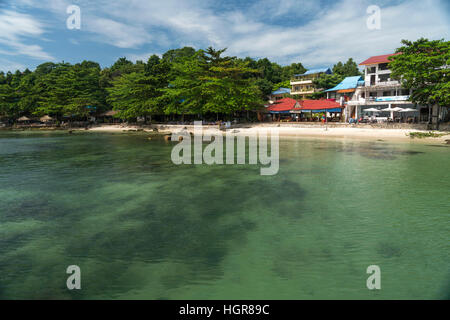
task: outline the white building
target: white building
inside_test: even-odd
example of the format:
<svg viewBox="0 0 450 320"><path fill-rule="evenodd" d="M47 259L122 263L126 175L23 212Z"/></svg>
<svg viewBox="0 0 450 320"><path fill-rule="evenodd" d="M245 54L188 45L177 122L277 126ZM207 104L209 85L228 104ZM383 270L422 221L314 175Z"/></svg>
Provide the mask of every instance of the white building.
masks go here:
<svg viewBox="0 0 450 320"><path fill-rule="evenodd" d="M358 65L364 66L364 83L359 85L356 89L352 99L348 101L345 113L345 118L348 122L350 118L359 119L369 113L364 112L365 109L374 108L379 110L387 108L408 108L418 110L415 112L409 112L405 114L392 111L379 112L376 114L382 118L394 119L401 116L406 120L417 122L428 121L428 108L417 106L408 100L411 93L410 90L403 89L398 81L391 79L391 71L388 67L389 62L388 58L397 54L386 54L388 55L373 56Z"/></svg>

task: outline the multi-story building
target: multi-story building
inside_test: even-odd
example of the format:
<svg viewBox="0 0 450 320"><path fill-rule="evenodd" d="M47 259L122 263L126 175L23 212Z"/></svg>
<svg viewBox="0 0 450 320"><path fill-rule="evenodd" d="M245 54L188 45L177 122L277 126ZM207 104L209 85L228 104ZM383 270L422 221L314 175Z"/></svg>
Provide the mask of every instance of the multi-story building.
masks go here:
<svg viewBox="0 0 450 320"><path fill-rule="evenodd" d="M426 108L418 107L408 100L411 92L407 89L403 89L399 81L391 79L391 70L388 69L389 57L396 54L386 54L388 55L373 56L358 65L364 66L364 82L361 82L356 89L352 99L348 101L345 113L346 122L351 118L358 119L363 115L365 109L372 108L380 110L388 108L393 109L396 107L414 109L418 111L412 113L416 121L428 121L428 112ZM393 119L394 117L394 111L380 111L378 115Z"/></svg>
<svg viewBox="0 0 450 320"><path fill-rule="evenodd" d="M291 95L298 95L300 99L304 99L308 95L323 90L314 86L313 81L325 74L331 74L332 72L330 68L326 68L324 69L315 69L309 70L303 74L295 74L290 82L291 86Z"/></svg>
<svg viewBox="0 0 450 320"><path fill-rule="evenodd" d="M352 76L344 78L337 86L324 91L327 93L327 99L333 99L336 101L341 103L341 105L352 99L357 87L364 85L364 80L362 76Z"/></svg>

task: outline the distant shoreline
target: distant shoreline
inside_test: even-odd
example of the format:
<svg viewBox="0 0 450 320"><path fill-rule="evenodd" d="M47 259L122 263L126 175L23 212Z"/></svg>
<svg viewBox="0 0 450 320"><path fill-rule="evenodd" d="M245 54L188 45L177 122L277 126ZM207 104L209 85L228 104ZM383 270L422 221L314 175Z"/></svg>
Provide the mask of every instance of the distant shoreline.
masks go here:
<svg viewBox="0 0 450 320"><path fill-rule="evenodd" d="M245 124L233 126L232 128L219 130L218 125L203 125L204 131L211 134L220 132L222 134L230 132L236 135L254 135L261 131L265 131L270 133L277 132L281 138L330 138L359 139L371 141L382 140L423 141L429 142L431 141L443 143L450 139L450 132L441 132L447 134L437 138L428 137L419 139L409 137L409 132L421 132L426 133L430 130L376 128L366 127L330 126L326 127L320 124L315 125L281 126L276 123L262 123L260 124ZM128 126L116 125L101 125L85 129L78 129L78 130L94 132L114 132L112 133L137 131L150 132L157 132L163 134L169 134L183 130L193 133L194 125L174 125L158 124L149 126L138 126L132 125Z"/></svg>
<svg viewBox="0 0 450 320"><path fill-rule="evenodd" d="M203 125L204 132L212 134L217 133L231 133L237 136L242 135L252 136L263 130L269 133L278 132L280 138L311 138L334 139L350 139L372 141L394 141L427 142L436 142L446 144L450 144L450 131L434 131L445 135L438 137L410 138L408 134L411 132L420 132L425 133L430 132L430 130L395 128L379 128L368 126L354 126L343 124L331 124L327 126L320 124L300 124L256 123L234 125L228 129L224 129L222 126L220 131L218 125ZM183 130L193 133L194 125L155 124L149 125L129 125L119 124L115 125L107 124L102 125L97 125L86 128L70 128L46 127L0 128L4 131L27 131L40 132L51 131L92 132L115 133L143 132L150 133L169 134Z"/></svg>

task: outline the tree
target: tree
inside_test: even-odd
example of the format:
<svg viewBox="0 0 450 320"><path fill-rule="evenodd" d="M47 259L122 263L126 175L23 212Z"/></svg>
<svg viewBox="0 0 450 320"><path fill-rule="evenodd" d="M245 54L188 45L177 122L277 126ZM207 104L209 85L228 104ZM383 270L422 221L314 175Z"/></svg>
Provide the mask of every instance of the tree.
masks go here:
<svg viewBox="0 0 450 320"><path fill-rule="evenodd" d="M142 116L146 117L156 113L163 111L162 97L164 90L168 85L170 66L168 62L161 60L158 56L154 55L149 58L142 71L125 74L113 80L112 87L107 88L109 95L107 100L115 109L119 111L119 117L130 119Z"/></svg>
<svg viewBox="0 0 450 320"><path fill-rule="evenodd" d="M325 89L329 89L334 87L341 82L344 78L344 76L337 74L326 74L313 81L314 85L318 88Z"/></svg>
<svg viewBox="0 0 450 320"><path fill-rule="evenodd" d="M403 88L412 89L410 100L415 103L431 106L436 104L438 107L450 105L450 74L449 70L450 62L450 41L438 40L431 40L421 38L414 42L406 40L400 41L403 45L395 51L400 54L390 57L389 67L392 71L391 78L400 80Z"/></svg>
<svg viewBox="0 0 450 320"><path fill-rule="evenodd" d="M176 62L184 59L193 57L196 53L195 49L191 47L182 47L184 48L176 49L172 49L163 54L162 59L170 63Z"/></svg>
<svg viewBox="0 0 450 320"><path fill-rule="evenodd" d="M226 49L216 50L210 47L206 51L201 50L197 52L195 56L173 65L174 72L177 76L166 91L170 102L168 106L168 110L183 114L186 113L222 113L229 114L238 111L252 109L263 103L259 89L254 79L248 79L245 75L249 73L257 73L258 71L248 67L248 63L234 57L222 56Z"/></svg>
<svg viewBox="0 0 450 320"><path fill-rule="evenodd" d="M333 73L339 75L343 78L351 76L355 76L362 75L362 74L359 70L357 65L353 60L352 58L349 58L346 63L339 62L333 66Z"/></svg>

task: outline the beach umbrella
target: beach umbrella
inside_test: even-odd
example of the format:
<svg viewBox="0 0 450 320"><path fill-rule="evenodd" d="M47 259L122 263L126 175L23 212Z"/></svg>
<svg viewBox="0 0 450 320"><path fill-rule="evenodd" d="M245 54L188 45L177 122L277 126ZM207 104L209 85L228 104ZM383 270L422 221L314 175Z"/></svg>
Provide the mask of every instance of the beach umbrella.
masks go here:
<svg viewBox="0 0 450 320"><path fill-rule="evenodd" d="M373 112L379 112L381 111L375 108L368 108L370 109L365 109L362 111Z"/></svg>
<svg viewBox="0 0 450 320"><path fill-rule="evenodd" d="M53 118L47 115L46 115L40 118L41 123L42 122L47 122L53 120Z"/></svg>
<svg viewBox="0 0 450 320"><path fill-rule="evenodd" d="M418 112L418 110L417 109L407 108L406 109L402 109L401 111L398 112Z"/></svg>
<svg viewBox="0 0 450 320"><path fill-rule="evenodd" d="M396 107L392 109L392 111L396 112L400 112L405 109L398 107Z"/></svg>
<svg viewBox="0 0 450 320"><path fill-rule="evenodd" d="M30 121L30 119L28 117L24 116L21 117L16 120L19 121Z"/></svg>
<svg viewBox="0 0 450 320"><path fill-rule="evenodd" d="M387 108L379 110L382 111L390 111L388 112L393 111L394 111L394 109L390 107Z"/></svg>

